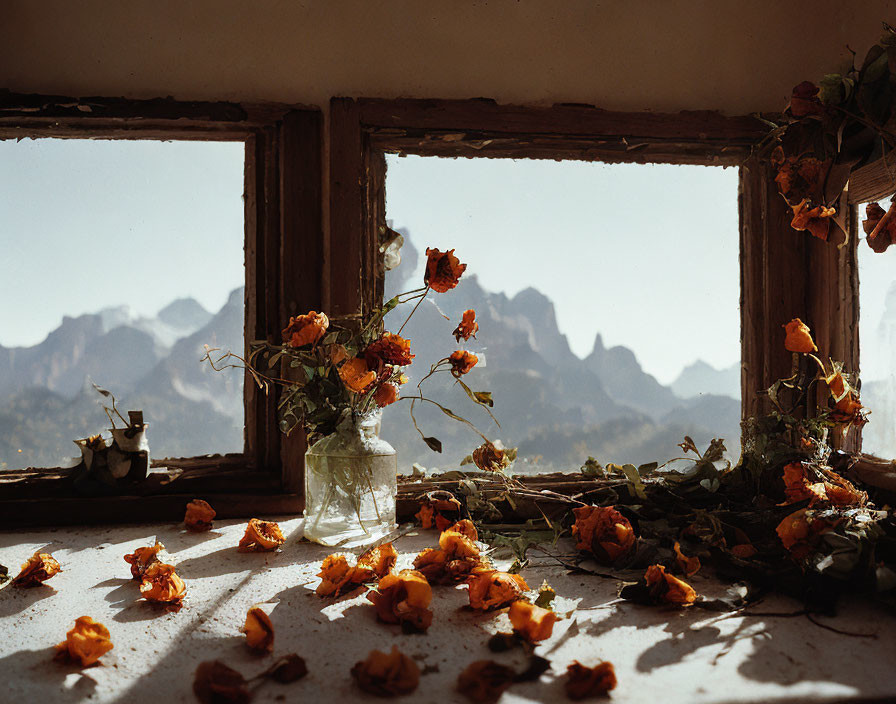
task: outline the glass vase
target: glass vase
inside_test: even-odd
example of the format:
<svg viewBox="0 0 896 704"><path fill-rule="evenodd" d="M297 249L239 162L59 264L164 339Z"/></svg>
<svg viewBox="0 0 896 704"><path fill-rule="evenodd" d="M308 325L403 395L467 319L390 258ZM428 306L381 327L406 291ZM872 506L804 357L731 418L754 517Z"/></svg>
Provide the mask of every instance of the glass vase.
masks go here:
<svg viewBox="0 0 896 704"><path fill-rule="evenodd" d="M392 532L396 528L397 462L396 453L390 444L379 438L380 416L379 411L363 416L346 414L335 432L319 440L308 449L305 456L305 491L304 536L311 541L328 546L359 547L373 543Z"/></svg>

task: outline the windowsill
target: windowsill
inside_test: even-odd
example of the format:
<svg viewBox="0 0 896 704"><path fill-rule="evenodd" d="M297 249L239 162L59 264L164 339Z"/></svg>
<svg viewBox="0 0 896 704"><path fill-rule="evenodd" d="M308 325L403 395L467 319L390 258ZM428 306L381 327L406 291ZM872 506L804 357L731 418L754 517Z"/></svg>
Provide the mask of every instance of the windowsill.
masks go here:
<svg viewBox="0 0 896 704"><path fill-rule="evenodd" d="M507 630L506 616L468 612L463 589L434 588L434 623L426 635L403 635L398 627L379 624L363 594L334 602L313 595L321 560L331 550L299 541L301 518L280 521L288 540L280 553L246 555L235 550L246 521L218 520L212 533L193 534L172 523L16 532L0 536L0 561L13 572L38 548L48 548L65 570L40 588L0 590L0 631L16 635L0 640L0 665L9 701L122 701L137 702L192 701L192 676L200 661L219 659L250 677L263 670L273 658L250 656L239 630L250 605L269 601L276 634L274 656L295 651L307 660L310 675L294 685L262 684L252 701L367 699L353 685L348 670L372 649L388 650L394 644L427 668L415 697L423 701L460 702L453 688L458 671L477 658L519 664L521 653L491 654L485 644L495 623ZM574 658L591 665L603 658L614 663L619 683L612 700L662 703L835 701L896 695L891 665L896 657L896 617L859 600L845 602L839 616L819 620L842 630L880 634L877 640L851 638L822 629L803 618L748 618L697 610L650 609L616 600L617 581L585 575L567 575L563 568L540 561L522 573L532 588L546 578L562 597L582 598L572 627L567 620L557 623L554 636L536 650L554 664L539 682L514 685L501 702L564 700L560 675ZM183 610L169 615L141 601L122 556L157 539L165 544L188 588ZM89 615L109 627L115 648L102 659L103 666L80 671L52 662L52 648L81 615ZM436 544L436 533L422 531L397 540L401 568L421 549ZM756 612L794 612L803 607L790 599L774 596L751 608ZM722 593L723 585L699 575L689 580L701 594Z"/></svg>

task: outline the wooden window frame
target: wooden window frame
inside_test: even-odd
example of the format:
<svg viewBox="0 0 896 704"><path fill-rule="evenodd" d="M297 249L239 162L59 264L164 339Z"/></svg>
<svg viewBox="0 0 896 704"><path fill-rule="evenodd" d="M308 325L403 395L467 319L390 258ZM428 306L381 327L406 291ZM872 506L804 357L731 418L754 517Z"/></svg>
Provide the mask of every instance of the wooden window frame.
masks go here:
<svg viewBox="0 0 896 704"><path fill-rule="evenodd" d="M850 243L841 249L791 229L789 212L774 183L774 173L754 156L754 147L768 132L767 124L754 116L727 116L707 111L672 114L611 112L588 105L523 106L498 104L491 100L399 100L334 98L329 105L329 189L330 229L325 276L325 301L338 315L369 308L382 300L384 272L379 252L380 234L385 231L385 153L428 156L597 160L612 163L659 163L733 166L739 168L740 270L742 417L759 416L771 410L759 392L790 373L792 358L783 346L783 324L798 316L810 325L820 349L855 370L858 362L857 315L856 220L850 219ZM524 478L525 483L566 493L580 493L600 484L579 475L567 474ZM399 514L408 517L415 509L415 496L437 484L402 480L399 485ZM853 436L837 440L844 449L859 449L860 438Z"/></svg>
<svg viewBox="0 0 896 704"><path fill-rule="evenodd" d="M175 101L171 99L135 100L17 94L0 91L0 138L79 138L241 141L245 143L245 339L279 340L284 321L297 310L321 309L324 238L322 228L322 118L319 109L297 105ZM244 453L153 461L153 467L166 466L168 471L155 472L129 496L76 497L63 469L13 470L0 476L0 522L9 525L58 524L139 521L180 520L186 502L199 496L212 502L220 517L292 513L302 511L304 436L300 431L286 437L279 431L275 394L263 394L246 378Z"/></svg>

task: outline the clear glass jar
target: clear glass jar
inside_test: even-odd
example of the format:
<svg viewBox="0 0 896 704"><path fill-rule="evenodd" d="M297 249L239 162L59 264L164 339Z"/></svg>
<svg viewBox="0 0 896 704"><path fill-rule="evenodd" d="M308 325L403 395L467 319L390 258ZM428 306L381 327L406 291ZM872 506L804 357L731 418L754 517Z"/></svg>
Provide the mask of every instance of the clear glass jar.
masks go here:
<svg viewBox="0 0 896 704"><path fill-rule="evenodd" d="M360 547L374 542L393 531L396 527L397 463L396 453L390 444L379 438L381 413L377 411L360 417L348 415L340 422L336 432L319 440L307 450L305 457L305 493L304 536L311 541L327 546Z"/></svg>

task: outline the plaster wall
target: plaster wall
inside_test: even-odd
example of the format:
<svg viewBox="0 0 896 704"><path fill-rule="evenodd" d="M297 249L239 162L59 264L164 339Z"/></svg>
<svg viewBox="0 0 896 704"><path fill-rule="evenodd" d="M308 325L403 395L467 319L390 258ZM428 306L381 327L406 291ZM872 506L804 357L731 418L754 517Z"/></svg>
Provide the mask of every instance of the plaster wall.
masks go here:
<svg viewBox="0 0 896 704"><path fill-rule="evenodd" d="M266 100L325 105L331 96L491 98L510 103L582 102L618 110L718 109L730 114L782 109L793 85L837 69L847 55L847 43L861 55L879 36L881 19L896 23L896 2L883 0L631 0L626 2L587 0L491 0L487 2L444 0L261 0L207 0L111 3L106 0L5 0L0 23L0 87L24 92L137 97L173 96L182 99Z"/></svg>

